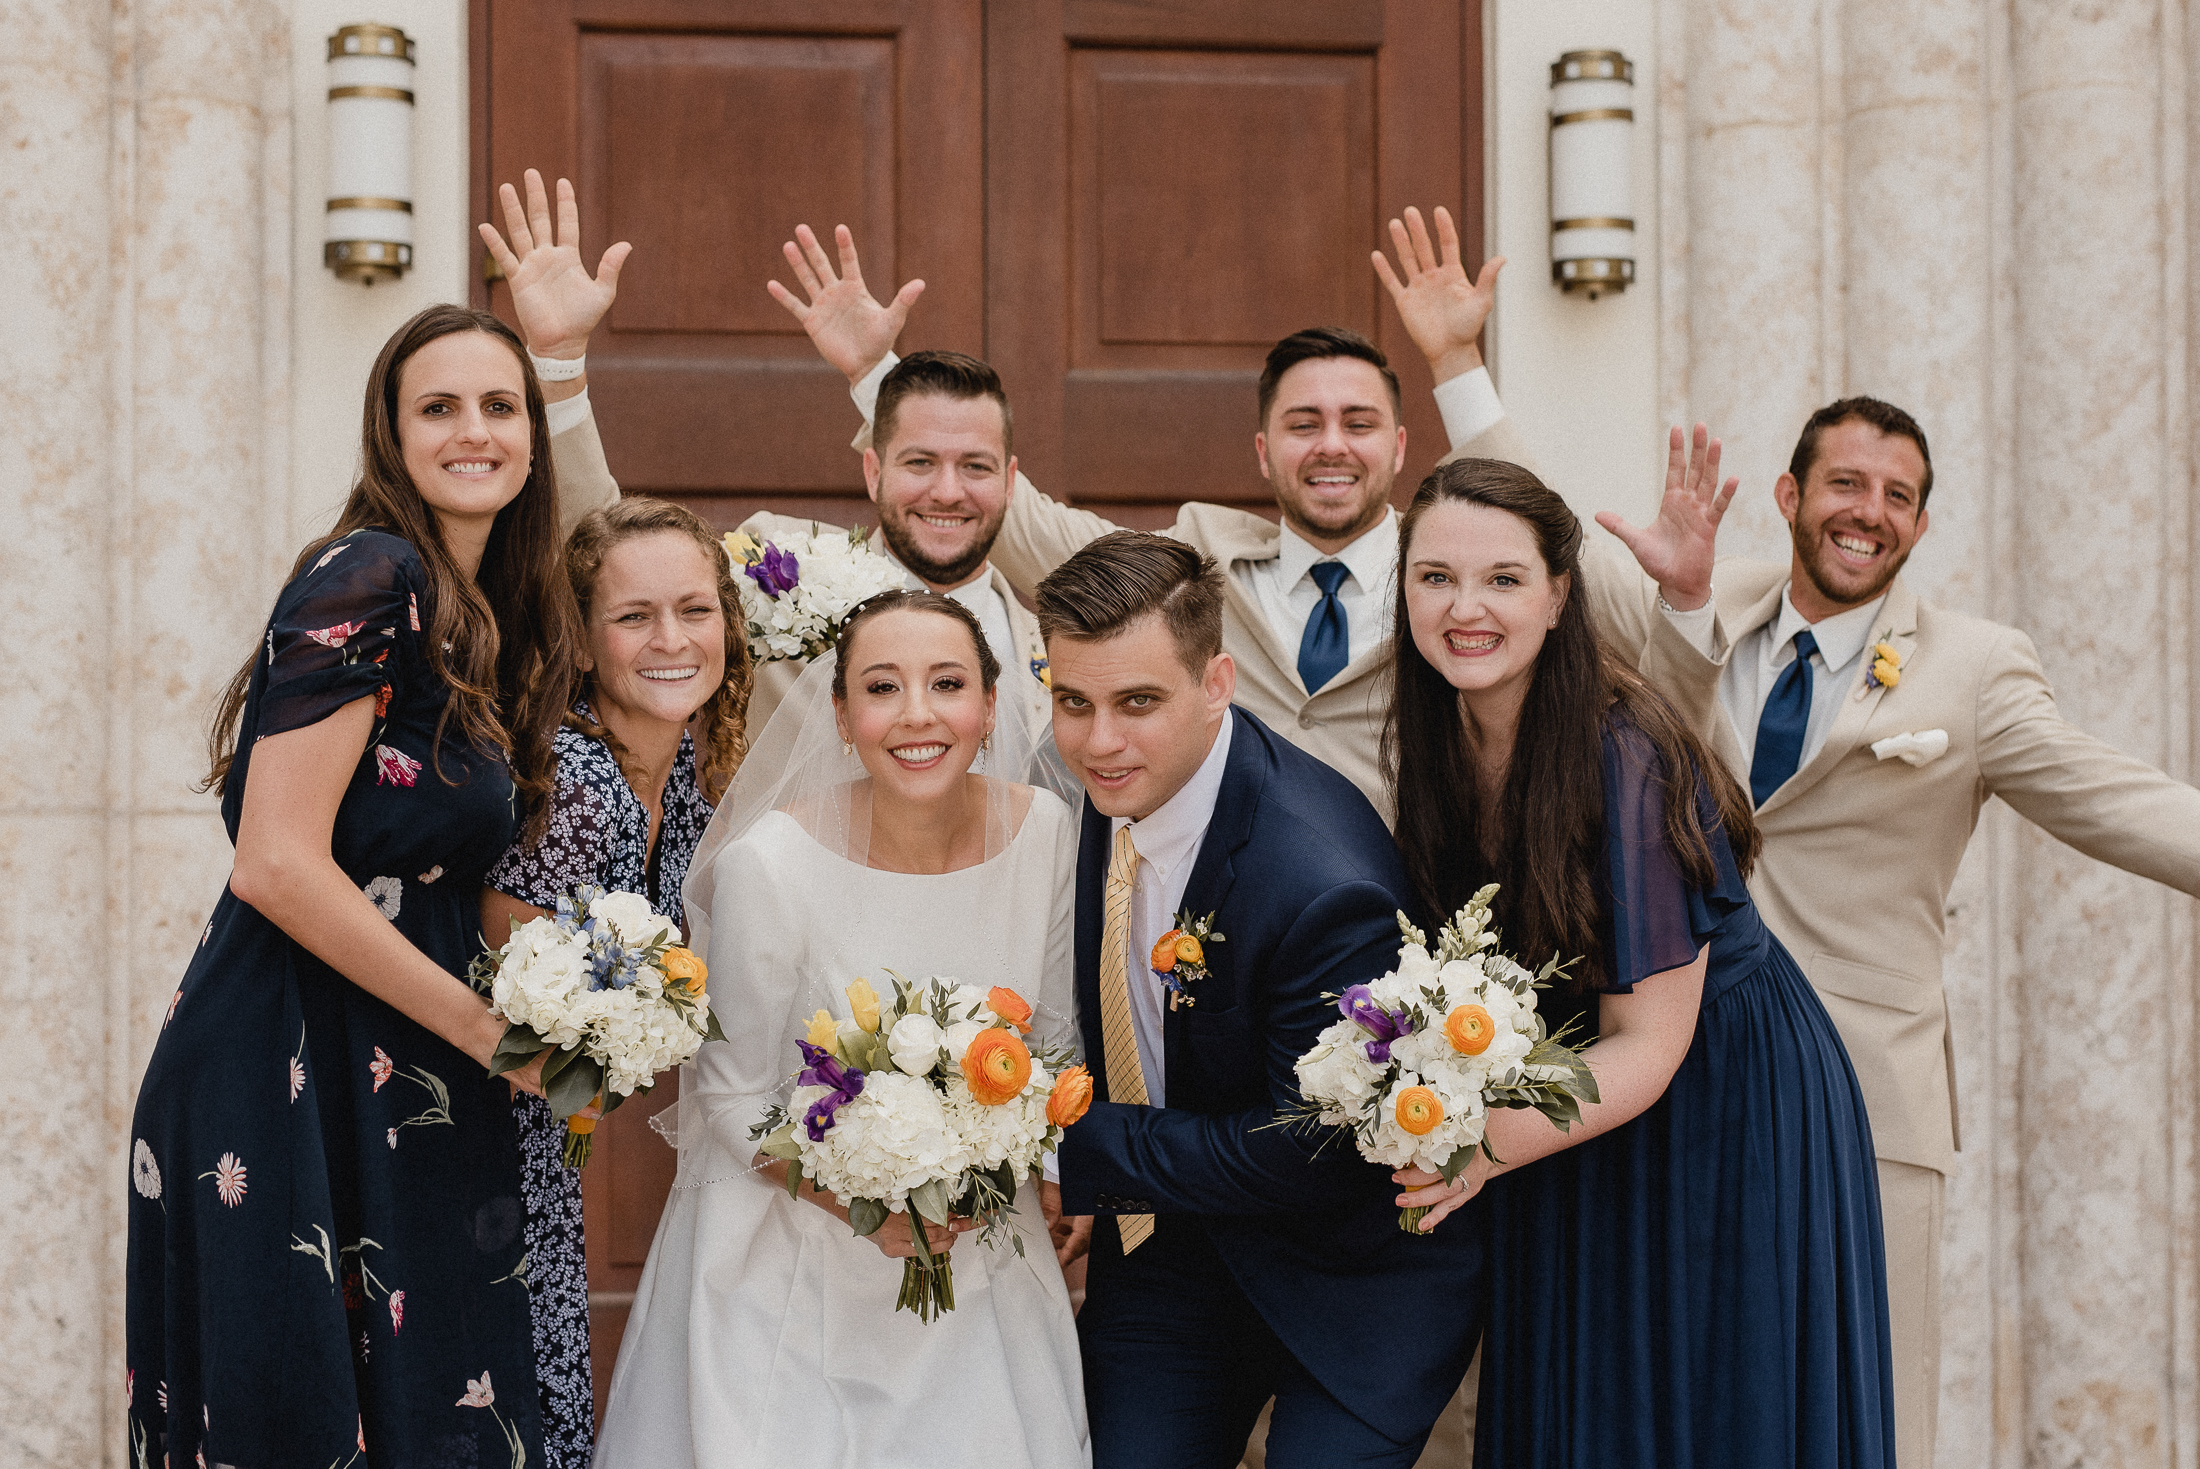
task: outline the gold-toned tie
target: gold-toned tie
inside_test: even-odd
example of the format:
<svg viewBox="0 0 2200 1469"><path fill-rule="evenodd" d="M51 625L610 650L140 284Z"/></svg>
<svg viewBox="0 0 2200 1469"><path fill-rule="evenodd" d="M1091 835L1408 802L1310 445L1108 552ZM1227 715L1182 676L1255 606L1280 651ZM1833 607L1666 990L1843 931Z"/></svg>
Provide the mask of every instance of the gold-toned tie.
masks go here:
<svg viewBox="0 0 2200 1469"><path fill-rule="evenodd" d="M1110 1102L1149 1105L1129 999L1129 913L1139 859L1127 824L1116 833L1104 894L1104 929L1099 978L1104 1057ZM1153 1233L1154 1221L1152 1214L1118 1215L1122 1249L1127 1256Z"/></svg>

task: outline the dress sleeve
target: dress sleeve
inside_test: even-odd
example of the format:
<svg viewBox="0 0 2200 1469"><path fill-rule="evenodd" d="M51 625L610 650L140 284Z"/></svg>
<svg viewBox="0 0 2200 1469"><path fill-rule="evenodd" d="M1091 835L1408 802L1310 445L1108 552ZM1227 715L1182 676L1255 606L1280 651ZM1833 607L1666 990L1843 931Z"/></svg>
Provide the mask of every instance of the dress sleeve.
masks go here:
<svg viewBox="0 0 2200 1469"><path fill-rule="evenodd" d="M1727 916L1751 901L1724 834L1718 829L1708 790L1700 796L1706 828L1711 830L1716 881L1703 889L1689 882L1665 829L1666 766L1649 739L1630 724L1615 720L1603 740L1607 838L1605 951L1609 970L1596 989L1623 994L1644 978L1687 965Z"/></svg>
<svg viewBox="0 0 2200 1469"><path fill-rule="evenodd" d="M358 533L331 544L315 564L286 586L270 620L261 652L267 667L257 726L258 739L315 724L362 697L376 696L378 719L412 668L420 625L419 590L422 580L417 556L405 542L387 535Z"/></svg>
<svg viewBox="0 0 2200 1469"><path fill-rule="evenodd" d="M560 730L557 740L557 767L551 808L540 839L531 843L523 838L507 850L488 875L487 883L493 889L546 910L554 909L560 896L583 884L604 885L612 866L616 836L612 807L602 792L590 753L603 747L572 730Z"/></svg>

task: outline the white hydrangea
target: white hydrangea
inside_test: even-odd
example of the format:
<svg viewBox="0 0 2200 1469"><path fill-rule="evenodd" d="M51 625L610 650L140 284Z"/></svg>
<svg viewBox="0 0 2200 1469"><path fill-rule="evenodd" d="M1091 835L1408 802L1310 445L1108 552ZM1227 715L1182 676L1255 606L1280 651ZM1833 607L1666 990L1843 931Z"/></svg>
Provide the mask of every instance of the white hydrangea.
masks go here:
<svg viewBox="0 0 2200 1469"><path fill-rule="evenodd" d="M756 579L746 574L737 553L735 575L747 623L752 656L757 662L815 657L833 644L839 624L849 610L871 596L906 584L902 568L843 531L815 530L774 539L771 544L797 559L797 585L775 598L766 593Z"/></svg>
<svg viewBox="0 0 2200 1469"><path fill-rule="evenodd" d="M837 1109L835 1125L813 1143L800 1121L812 1103L828 1093L821 1087L798 1087L790 1103L805 1174L846 1204L857 1198L876 1199L895 1211L904 1208L908 1192L934 1178L955 1178L974 1164L975 1151L950 1122L943 1095L930 1081L891 1070L866 1073L862 1094Z"/></svg>
<svg viewBox="0 0 2200 1469"><path fill-rule="evenodd" d="M1296 1063L1302 1097L1321 1108L1320 1122L1327 1126L1356 1123L1379 1094L1387 1067L1369 1061L1365 1054L1366 1033L1350 1021L1338 1021L1321 1032L1319 1043Z"/></svg>
<svg viewBox="0 0 2200 1469"><path fill-rule="evenodd" d="M1052 1090L1052 1078L1035 1061L1030 1084L1021 1096L996 1106L982 1104L973 1097L965 1080L958 1074L947 1083L943 1104L948 1120L972 1150L974 1166L983 1169L998 1168L1004 1161L1014 1164L1019 1174L1039 1165L1050 1132L1047 1109Z"/></svg>

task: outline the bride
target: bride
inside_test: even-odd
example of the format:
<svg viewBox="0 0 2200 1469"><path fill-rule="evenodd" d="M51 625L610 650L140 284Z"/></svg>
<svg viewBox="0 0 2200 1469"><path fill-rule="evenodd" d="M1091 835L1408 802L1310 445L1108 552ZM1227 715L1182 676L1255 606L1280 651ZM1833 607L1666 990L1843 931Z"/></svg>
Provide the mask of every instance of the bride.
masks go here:
<svg viewBox="0 0 2200 1469"><path fill-rule="evenodd" d="M785 1191L785 1165L760 1157L749 1130L771 1103L785 1100L806 1018L820 1005L847 1016L842 989L861 975L885 990L888 970L1014 988L1035 1006L1035 1041L1070 1042L1076 823L1061 798L1010 779L1036 767L1037 733L996 717L997 660L962 604L926 591L873 597L849 616L837 651L813 665L765 729L704 838L687 885L687 909L728 1041L706 1044L683 1080L677 1127L678 1177L653 1243L620 1350L595 1459L597 1469L752 1463L837 1469L876 1464L1053 1468L1090 1463L1076 1329L1032 1180L1019 1191L1014 1219L1024 1247L927 1225L932 1249L953 1248L956 1308L929 1324L893 1307L912 1242L906 1213L859 1239L831 1194Z"/></svg>

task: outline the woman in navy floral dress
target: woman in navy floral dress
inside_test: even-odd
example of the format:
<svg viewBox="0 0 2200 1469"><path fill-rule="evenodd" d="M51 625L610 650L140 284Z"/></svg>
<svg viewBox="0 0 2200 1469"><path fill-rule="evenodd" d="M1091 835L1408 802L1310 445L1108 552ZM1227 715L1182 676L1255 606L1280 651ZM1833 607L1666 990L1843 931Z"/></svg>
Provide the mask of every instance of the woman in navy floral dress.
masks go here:
<svg viewBox="0 0 2200 1469"><path fill-rule="evenodd" d="M576 627L570 593L559 571L555 495L539 388L516 337L490 314L441 305L414 317L385 345L367 384L362 471L332 535L306 548L215 720L213 778L236 850L233 871L168 1014L140 1090L133 1126L127 1309L130 1456L134 1466L540 1465L513 1083L539 1089L539 1069L492 1081L484 1068L504 1027L460 977L479 946L479 886L527 809L544 805Z"/></svg>
<svg viewBox="0 0 2200 1469"><path fill-rule="evenodd" d="M672 503L638 496L591 513L576 526L565 551L568 579L584 623L577 700L556 736L557 770L551 806L542 830L516 842L491 871L483 897L483 932L493 942L582 884L643 894L657 911L684 922L681 889L690 859L740 758L751 673L744 623L727 558L716 536L694 514ZM537 1372L547 1469L585 1469L595 1437L580 1174L563 1166L564 1127L540 1096L521 1094L513 1102L520 1141Z"/></svg>

